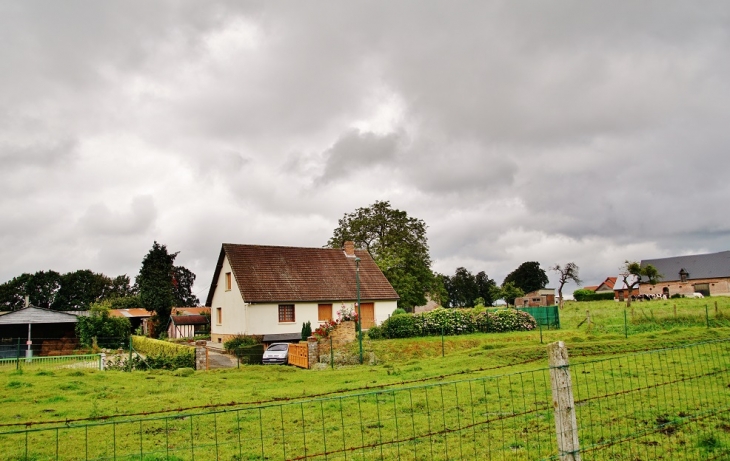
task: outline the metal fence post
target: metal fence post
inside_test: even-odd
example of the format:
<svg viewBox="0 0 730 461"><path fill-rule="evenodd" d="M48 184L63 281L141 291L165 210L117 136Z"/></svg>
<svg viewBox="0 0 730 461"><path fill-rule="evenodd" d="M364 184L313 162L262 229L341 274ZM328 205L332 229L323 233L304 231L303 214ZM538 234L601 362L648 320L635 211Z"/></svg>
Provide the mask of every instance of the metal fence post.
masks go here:
<svg viewBox="0 0 730 461"><path fill-rule="evenodd" d="M708 309L708 305L706 303L705 309L706 307L706 320L707 328L710 328L709 313Z"/></svg>
<svg viewBox="0 0 730 461"><path fill-rule="evenodd" d="M624 312L624 324L625 338L628 338L627 318L627 313L625 309Z"/></svg>
<svg viewBox="0 0 730 461"><path fill-rule="evenodd" d="M330 355L331 369L334 370L334 360L333 345L332 336L329 337L330 343Z"/></svg>
<svg viewBox="0 0 730 461"><path fill-rule="evenodd" d="M578 430L568 357L568 352L564 342L560 341L547 345L548 352L555 423L557 444L561 461L581 461L578 434Z"/></svg>

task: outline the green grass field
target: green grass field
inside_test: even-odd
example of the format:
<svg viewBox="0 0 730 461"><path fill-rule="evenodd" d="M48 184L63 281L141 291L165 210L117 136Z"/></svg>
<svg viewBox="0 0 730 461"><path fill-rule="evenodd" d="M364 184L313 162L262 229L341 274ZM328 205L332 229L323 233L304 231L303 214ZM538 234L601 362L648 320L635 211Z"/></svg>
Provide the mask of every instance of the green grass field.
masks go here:
<svg viewBox="0 0 730 461"><path fill-rule="evenodd" d="M611 421L635 420L636 425L668 424L670 436L650 437L639 459L658 459L662 456L684 459L711 459L700 454L720 453L727 441L704 437L709 425L730 424L713 416L712 422L693 421L696 434L676 429L676 421L690 417L680 412L671 415L670 402L700 408L727 404L727 386L713 380L726 379L725 350L705 359L712 371L707 373L691 368L703 355L677 355L649 360L646 354L607 366L629 354L730 337L730 297L695 300L685 299L634 303L631 310L613 301L583 303L569 302L561 312L561 330L540 331L392 340L364 341L366 364L311 371L287 367L243 366L237 369L193 373L156 371L130 373L79 369L29 369L0 371L0 432L56 427L65 428L116 421L120 424L92 426L92 453L80 452L85 443L72 429L68 437L58 433L55 440L64 459L102 459L119 450L118 459L249 459L289 459L307 455L304 447L315 444L343 448L327 458L388 459L397 455L404 459L469 459L468 453L489 451L497 459L539 459L549 455L554 445L546 384L547 343L560 340L567 343L572 363L581 368L585 387L580 395L605 395L638 386L640 390L630 395L634 401L607 400L586 398L584 412L590 411L591 431L585 435L591 445L601 444L615 435L598 433L597 427L611 427ZM15 453L11 459L55 459L52 444L43 444L49 432L30 433L30 447L45 447L25 455L21 433L12 436L0 434L0 453ZM141 436L188 434L197 440L191 451L182 440L165 440L165 450ZM273 452L236 450L235 436L255 434L252 439ZM263 426L303 428L299 437L288 438L288 430L269 436ZM350 451L350 447L381 443L385 436L396 442L377 448ZM689 392L697 402L682 399L680 391L688 384L706 383ZM480 415L497 415L487 428L476 425ZM135 429L122 422L143 417L152 419ZM170 417L221 410L218 414L201 415L187 420ZM221 427L221 438L210 439L210 427ZM466 426L468 430L451 435L449 428ZM625 410L646 402L640 413ZM364 443L349 444L360 435ZM398 414L407 427L398 427ZM606 459L629 459L614 454ZM537 439L525 433L538 431ZM361 412L353 414L355 401ZM585 322L587 309L592 322ZM310 414L322 414L310 421Z"/></svg>

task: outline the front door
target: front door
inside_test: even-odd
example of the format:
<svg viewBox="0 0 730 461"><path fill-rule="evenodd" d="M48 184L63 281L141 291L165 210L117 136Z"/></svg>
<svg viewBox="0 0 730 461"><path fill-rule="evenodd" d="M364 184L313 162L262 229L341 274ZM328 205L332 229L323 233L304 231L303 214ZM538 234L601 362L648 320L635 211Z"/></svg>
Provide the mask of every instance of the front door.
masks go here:
<svg viewBox="0 0 730 461"><path fill-rule="evenodd" d="M362 316L361 323L363 330L369 329L370 327L375 326L374 303L360 303L360 315Z"/></svg>

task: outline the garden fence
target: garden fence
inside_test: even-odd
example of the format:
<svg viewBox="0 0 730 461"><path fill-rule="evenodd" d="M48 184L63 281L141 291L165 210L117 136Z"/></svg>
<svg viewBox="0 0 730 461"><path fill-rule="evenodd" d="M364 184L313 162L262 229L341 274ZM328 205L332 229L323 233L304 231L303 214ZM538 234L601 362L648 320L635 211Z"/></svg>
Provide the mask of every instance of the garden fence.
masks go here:
<svg viewBox="0 0 730 461"><path fill-rule="evenodd" d="M313 399L297 400L145 418L113 418L85 424L71 423L53 427L38 426L19 430L0 430L0 452L8 460L306 460L437 460L472 459L519 460L576 459L612 460L687 459L728 459L730 451L730 341L723 340L581 363L559 364L532 371ZM556 434L555 415L565 413L560 432ZM566 449L565 440L576 442ZM554 401L568 403L554 407ZM555 388L565 391L554 396Z"/></svg>

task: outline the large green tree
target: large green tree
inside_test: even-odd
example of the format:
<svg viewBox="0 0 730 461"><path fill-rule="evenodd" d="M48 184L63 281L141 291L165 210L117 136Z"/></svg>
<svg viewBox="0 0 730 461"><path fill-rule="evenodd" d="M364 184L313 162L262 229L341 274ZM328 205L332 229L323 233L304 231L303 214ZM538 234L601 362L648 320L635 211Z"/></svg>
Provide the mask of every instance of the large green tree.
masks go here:
<svg viewBox="0 0 730 461"><path fill-rule="evenodd" d="M60 287L51 307L56 310L84 310L89 309L90 305L101 301L108 295L111 288L111 279L102 274L92 272L91 270L80 270L71 272L62 275L60 281Z"/></svg>
<svg viewBox="0 0 730 461"><path fill-rule="evenodd" d="M55 301L58 293L61 287L61 275L57 272L50 270L48 271L39 271L33 274L24 273L0 286L0 310L14 310L21 309L25 304L25 296L28 295L30 304L38 307L51 308Z"/></svg>
<svg viewBox="0 0 730 461"><path fill-rule="evenodd" d="M410 216L406 212L392 208L388 201L376 201L372 206L360 208L351 213L345 214L338 224L327 244L330 248L342 248L345 241L353 241L356 247L367 250L383 272L400 297L399 305L407 310L426 303L426 295L433 289L434 276L430 269L431 263L426 234L426 225L424 221Z"/></svg>
<svg viewBox="0 0 730 461"><path fill-rule="evenodd" d="M193 306L198 304L199 300L192 292L192 286L196 275L184 267L173 265L178 252L169 253L166 246L155 241L151 249L143 259L139 274L136 278L140 301L143 307L154 313L153 320L157 325L163 327L168 320L173 306Z"/></svg>
<svg viewBox="0 0 730 461"><path fill-rule="evenodd" d="M448 294L448 300L444 305L448 307L474 307L478 298L481 298L486 306L491 306L494 301L494 290L496 287L496 283L486 275L485 271L481 271L475 275L463 267L458 267L453 276L440 276Z"/></svg>
<svg viewBox="0 0 730 461"><path fill-rule="evenodd" d="M33 274L24 273L7 282L0 285L0 310L14 310L21 309L25 304L25 295L29 296L29 301L31 305L65 311L70 310L87 310L92 303L98 302L108 299L121 300L127 298L134 298L135 290L130 284L129 276L123 275L113 278L84 269L66 273L62 275L54 271L40 271Z"/></svg>
<svg viewBox="0 0 730 461"><path fill-rule="evenodd" d="M540 268L539 262L524 262L516 269L505 277L502 286L509 282L512 282L514 286L519 288L525 293L529 293L544 288L548 284L549 280L545 271Z"/></svg>

